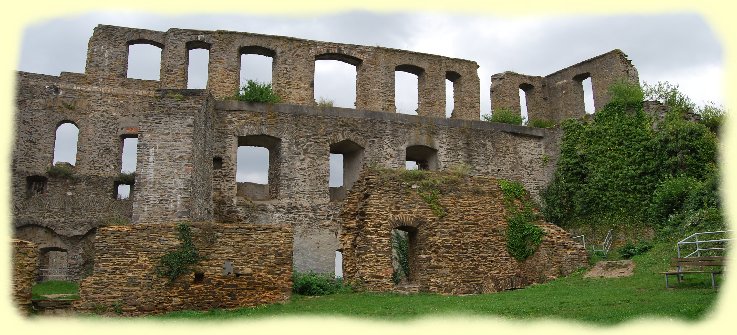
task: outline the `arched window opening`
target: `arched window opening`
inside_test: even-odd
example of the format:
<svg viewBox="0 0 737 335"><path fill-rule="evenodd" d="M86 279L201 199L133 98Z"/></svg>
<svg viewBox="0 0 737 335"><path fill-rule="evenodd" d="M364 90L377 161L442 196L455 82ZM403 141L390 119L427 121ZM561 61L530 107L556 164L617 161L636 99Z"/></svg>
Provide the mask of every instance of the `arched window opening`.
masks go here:
<svg viewBox="0 0 737 335"><path fill-rule="evenodd" d="M446 117L451 117L454 111L455 105L456 85L459 81L461 75L456 72L452 71L448 71L446 74L446 82L445 80L446 88L446 107L445 109L446 113Z"/></svg>
<svg viewBox="0 0 737 335"><path fill-rule="evenodd" d="M335 251L335 269L334 267L335 278L342 278L343 276L343 258L342 249L341 251L340 249Z"/></svg>
<svg viewBox="0 0 737 335"><path fill-rule="evenodd" d="M240 48L239 52L240 56L240 75L239 88L245 86L248 81L251 80L263 83L272 83L273 74L274 58L276 54L273 50L257 46L246 46Z"/></svg>
<svg viewBox="0 0 737 335"><path fill-rule="evenodd" d="M524 83L519 86L519 98L521 115L523 119L529 121L528 106L528 94L531 93L534 88L532 84Z"/></svg>
<svg viewBox="0 0 737 335"><path fill-rule="evenodd" d="M187 81L187 89L203 89L207 88L210 44L199 41L191 41L186 44L187 50L187 72L188 76Z"/></svg>
<svg viewBox="0 0 737 335"><path fill-rule="evenodd" d="M396 112L399 113L413 115L417 115L419 106L419 78L425 72L422 68L412 65L400 65L395 68L395 104Z"/></svg>
<svg viewBox="0 0 737 335"><path fill-rule="evenodd" d="M329 183L330 201L338 201L344 199L346 193L352 186L358 178L363 164L364 148L357 144L349 140L344 140L330 145L330 168Z"/></svg>
<svg viewBox="0 0 737 335"><path fill-rule="evenodd" d="M438 170L438 165L437 150L433 148L427 146L421 145L414 145L406 148L406 162L413 162L419 170ZM406 163L408 170L410 165Z"/></svg>
<svg viewBox="0 0 737 335"><path fill-rule="evenodd" d="M59 125L56 130L53 164L64 162L74 165L76 164L77 149L79 130L77 126L70 122L66 122Z"/></svg>
<svg viewBox="0 0 737 335"><path fill-rule="evenodd" d="M252 200L262 200L275 199L278 195L278 191L280 164L280 150L281 140L272 136L264 135L239 136L238 143L236 169L237 194L248 198Z"/></svg>
<svg viewBox="0 0 737 335"><path fill-rule="evenodd" d="M416 228L401 226L391 230L392 266L393 268L392 279L395 285L401 286L413 283L415 280L415 275L414 266L416 254L416 238L417 232Z"/></svg>
<svg viewBox="0 0 737 335"><path fill-rule="evenodd" d="M593 114L595 111L593 87L591 76L589 73L583 73L572 78L580 83L583 94L583 102L584 110L586 114Z"/></svg>
<svg viewBox="0 0 737 335"><path fill-rule="evenodd" d="M156 80L160 79L161 56L163 45L156 42L145 40L137 40L128 42L128 52L127 77L133 79Z"/></svg>
<svg viewBox="0 0 737 335"><path fill-rule="evenodd" d="M361 60L350 56L339 54L324 54L316 56L315 61L314 86L314 98L318 105L324 107L334 107L355 108L356 96L356 86L357 66L361 64Z"/></svg>

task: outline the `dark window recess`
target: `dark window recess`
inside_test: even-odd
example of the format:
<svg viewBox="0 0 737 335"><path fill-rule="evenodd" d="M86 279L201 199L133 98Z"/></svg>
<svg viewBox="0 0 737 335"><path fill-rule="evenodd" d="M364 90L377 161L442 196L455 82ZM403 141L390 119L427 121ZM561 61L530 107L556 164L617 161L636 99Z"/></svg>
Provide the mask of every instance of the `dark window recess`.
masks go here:
<svg viewBox="0 0 737 335"><path fill-rule="evenodd" d="M223 165L223 161L222 157L213 157L213 169L221 169Z"/></svg>
<svg viewBox="0 0 737 335"><path fill-rule="evenodd" d="M26 179L26 191L28 197L38 194L42 194L46 192L46 187L48 179L46 177L34 175L35 176L28 176Z"/></svg>
<svg viewBox="0 0 737 335"><path fill-rule="evenodd" d="M202 272L195 272L194 274L194 278L193 282L195 283L199 283L203 282L204 278L204 273Z"/></svg>

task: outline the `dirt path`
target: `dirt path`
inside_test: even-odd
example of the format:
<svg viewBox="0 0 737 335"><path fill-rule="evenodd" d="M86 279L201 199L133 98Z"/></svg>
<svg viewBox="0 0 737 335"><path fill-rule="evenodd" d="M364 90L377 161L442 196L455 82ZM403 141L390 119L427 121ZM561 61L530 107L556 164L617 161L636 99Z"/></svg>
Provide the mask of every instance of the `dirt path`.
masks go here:
<svg viewBox="0 0 737 335"><path fill-rule="evenodd" d="M590 270L584 274L584 278L612 278L627 277L633 275L635 266L633 260L622 260L618 261L600 261Z"/></svg>

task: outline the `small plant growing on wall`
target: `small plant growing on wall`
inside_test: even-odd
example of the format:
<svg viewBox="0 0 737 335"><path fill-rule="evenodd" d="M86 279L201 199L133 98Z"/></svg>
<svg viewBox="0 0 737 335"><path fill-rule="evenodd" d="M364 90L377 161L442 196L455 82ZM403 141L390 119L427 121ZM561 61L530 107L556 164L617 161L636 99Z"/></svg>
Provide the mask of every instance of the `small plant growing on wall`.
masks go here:
<svg viewBox="0 0 737 335"><path fill-rule="evenodd" d="M127 173L125 173L121 172L115 179L116 182L120 184L131 185L135 184L135 172Z"/></svg>
<svg viewBox="0 0 737 335"><path fill-rule="evenodd" d="M65 162L58 162L47 169L47 175L52 178L71 179L74 177L74 166L69 163Z"/></svg>
<svg viewBox="0 0 737 335"><path fill-rule="evenodd" d="M238 93L236 97L237 100L249 102L270 103L279 103L281 100L279 96L274 93L272 87L270 83L262 83L252 80L248 80L246 84L241 89Z"/></svg>
<svg viewBox="0 0 737 335"><path fill-rule="evenodd" d="M166 277L172 282L182 275L192 271L192 266L199 262L202 258L199 254L192 241L191 229L188 223L179 223L176 228L180 242L179 248L166 254L162 257L156 270L159 276Z"/></svg>
<svg viewBox="0 0 737 335"><path fill-rule="evenodd" d="M321 97L320 97L318 101L317 102L317 106L320 107L326 108L327 107L334 107L334 101L332 100Z"/></svg>
<svg viewBox="0 0 737 335"><path fill-rule="evenodd" d="M509 109L499 108L500 109L493 110L491 115L484 115L482 116L484 120L490 122L505 123L515 125L522 125L524 119L521 115L520 112Z"/></svg>

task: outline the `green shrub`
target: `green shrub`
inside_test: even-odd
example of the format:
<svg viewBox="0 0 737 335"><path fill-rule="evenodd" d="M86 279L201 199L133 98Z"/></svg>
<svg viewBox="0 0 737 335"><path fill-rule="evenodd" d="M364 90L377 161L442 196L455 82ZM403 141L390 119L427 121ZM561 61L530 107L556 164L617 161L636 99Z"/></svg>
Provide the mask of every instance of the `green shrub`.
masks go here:
<svg viewBox="0 0 737 335"><path fill-rule="evenodd" d="M505 123L515 125L522 125L524 118L522 117L520 112L509 109L499 108L500 109L493 110L491 115L483 115L483 120L490 122Z"/></svg>
<svg viewBox="0 0 737 335"><path fill-rule="evenodd" d="M47 175L53 178L70 179L74 178L74 166L67 162L58 162L47 169Z"/></svg>
<svg viewBox="0 0 737 335"><path fill-rule="evenodd" d="M169 252L162 256L156 269L157 274L163 277L167 277L171 283L182 275L192 271L192 266L197 263L202 259L192 241L191 229L188 223L179 223L176 227L180 244L177 250Z"/></svg>
<svg viewBox="0 0 737 335"><path fill-rule="evenodd" d="M527 125L528 127L543 128L552 128L556 126L555 122L551 120L531 118L528 122Z"/></svg>
<svg viewBox="0 0 737 335"><path fill-rule="evenodd" d="M330 276L310 272L308 273L300 273L295 271L292 276L293 284L293 292L297 294L311 296L326 295L341 292L350 291L350 287L344 285L342 279L331 278Z"/></svg>
<svg viewBox="0 0 737 335"><path fill-rule="evenodd" d="M281 101L280 97L276 95L273 91L271 84L256 82L258 81L248 80L246 84L241 89L238 93L236 97L237 100L249 102L270 103L278 103Z"/></svg>
<svg viewBox="0 0 737 335"><path fill-rule="evenodd" d="M526 193L526 191L521 183L516 181L512 181L501 179L499 181L499 185L504 197L506 201L517 199L522 199Z"/></svg>
<svg viewBox="0 0 737 335"><path fill-rule="evenodd" d="M639 84L635 84L624 81L619 81L614 83L609 87L609 91L611 98L609 103L625 106L638 106L642 104L645 94Z"/></svg>
<svg viewBox="0 0 737 335"><path fill-rule="evenodd" d="M666 180L659 185L655 191L652 198L649 210L650 221L657 225L664 225L670 216L682 211L685 203L689 195L693 189L699 186L699 182L695 179L691 177L682 176Z"/></svg>
<svg viewBox="0 0 737 335"><path fill-rule="evenodd" d="M637 255L640 255L646 252L652 248L652 243L645 241L640 241L637 243L627 242L624 246L618 249L619 255L624 259L629 259Z"/></svg>
<svg viewBox="0 0 737 335"><path fill-rule="evenodd" d="M718 133L722 126L724 122L725 114L725 110L723 106L716 106L712 101L699 108L698 112L701 117L701 123L708 128L714 133Z"/></svg>

